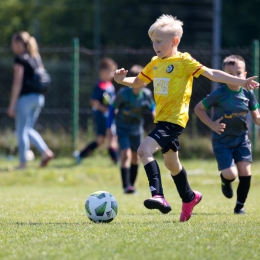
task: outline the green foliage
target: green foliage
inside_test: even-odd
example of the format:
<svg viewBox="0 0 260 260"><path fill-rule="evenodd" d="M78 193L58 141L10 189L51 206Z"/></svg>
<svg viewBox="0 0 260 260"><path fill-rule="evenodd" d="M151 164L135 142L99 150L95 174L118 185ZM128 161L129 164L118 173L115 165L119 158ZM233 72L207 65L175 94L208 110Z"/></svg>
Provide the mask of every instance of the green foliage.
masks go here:
<svg viewBox="0 0 260 260"><path fill-rule="evenodd" d="M212 11L213 1L205 0L192 1L160 0L160 5L157 0L151 1L103 0L99 0L100 4L100 19L101 47L122 45L137 48L149 46L150 42L147 32L150 26L161 14L166 13L173 15L184 21L184 35L182 41L182 46L202 46L211 46L212 24ZM77 0L0 0L0 14L1 32L0 45L9 45L12 34L17 31L26 30L35 35L42 45L69 45L72 37L79 37L82 45L93 48L93 39L94 31L97 30L98 24L94 24L95 1ZM258 22L258 10L260 6L260 0L248 1L237 0L234 8L234 1L230 0L221 1L223 7L222 18L223 46L246 46L250 45L251 41L260 37L260 26Z"/></svg>
<svg viewBox="0 0 260 260"><path fill-rule="evenodd" d="M53 259L58 260L79 259L156 259L160 260L171 259L195 260L206 259L222 260L241 259L257 260L259 256L259 235L260 231L258 189L260 182L259 163L252 164L253 176L251 190L246 205L247 216L233 216L233 209L236 199L227 200L220 192L220 182L215 161L181 161L187 170L192 188L197 189L203 193L203 201L195 208L193 217L186 223L179 223L179 215L181 208L181 202L174 185L161 160L158 161L162 171L162 178L164 185L164 192L173 209L169 214L163 215L156 211L150 211L144 208L143 200L150 196L146 177L142 166L140 169L137 184L138 195L123 195L121 185L119 169L111 164L108 159L99 156L94 159L84 161L82 166L75 166L70 159L59 159L52 161L47 169L39 169L36 162L31 163L29 170L17 171L6 171L7 167L15 166L18 161L10 162L0 159L0 195L1 199L0 222L1 227L0 238L0 258L4 260L29 259ZM90 194L98 190L106 190L112 193L118 201L119 207L118 214L114 221L108 224L96 224L89 221L84 211L85 201ZM234 188L238 185L235 181Z"/></svg>

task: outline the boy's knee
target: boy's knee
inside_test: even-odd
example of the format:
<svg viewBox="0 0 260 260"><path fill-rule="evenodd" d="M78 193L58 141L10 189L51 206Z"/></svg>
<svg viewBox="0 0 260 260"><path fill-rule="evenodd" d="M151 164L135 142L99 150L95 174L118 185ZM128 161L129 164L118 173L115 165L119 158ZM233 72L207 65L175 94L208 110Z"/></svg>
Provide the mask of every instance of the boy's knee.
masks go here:
<svg viewBox="0 0 260 260"><path fill-rule="evenodd" d="M142 157L141 158L145 156L147 153L147 152L144 146L141 144L138 149L137 152L138 156Z"/></svg>
<svg viewBox="0 0 260 260"><path fill-rule="evenodd" d="M136 152L134 152L132 153L131 162L134 164L138 164L138 156Z"/></svg>
<svg viewBox="0 0 260 260"><path fill-rule="evenodd" d="M182 168L181 164L180 164L176 162L177 163L171 162L166 162L164 163L166 168L170 171L172 175L176 175L180 172Z"/></svg>
<svg viewBox="0 0 260 260"><path fill-rule="evenodd" d="M231 167L232 168L225 169L221 171L222 176L226 179L229 180L234 180L237 176L237 172L235 168Z"/></svg>
<svg viewBox="0 0 260 260"><path fill-rule="evenodd" d="M127 150L123 150L122 152L121 150L120 157L123 159L121 160L127 161L125 160L130 160L131 158L131 152L130 154Z"/></svg>

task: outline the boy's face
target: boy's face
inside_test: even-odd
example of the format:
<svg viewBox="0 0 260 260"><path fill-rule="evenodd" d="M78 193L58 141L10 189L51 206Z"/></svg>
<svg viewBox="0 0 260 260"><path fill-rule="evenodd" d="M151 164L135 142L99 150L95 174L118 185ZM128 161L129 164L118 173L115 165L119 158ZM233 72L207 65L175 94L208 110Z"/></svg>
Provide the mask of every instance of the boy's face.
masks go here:
<svg viewBox="0 0 260 260"><path fill-rule="evenodd" d="M233 76L244 79L246 78L247 72L245 70L245 63L243 61L239 61L234 64L235 65L229 64L230 65L225 65L224 70L227 73ZM229 86L235 88L239 87L238 86L228 85Z"/></svg>
<svg viewBox="0 0 260 260"><path fill-rule="evenodd" d="M112 70L108 68L109 69L101 69L99 72L99 76L101 81L108 82L106 81L111 81L113 77L113 72Z"/></svg>
<svg viewBox="0 0 260 260"><path fill-rule="evenodd" d="M157 31L153 33L151 37L151 40L153 44L153 48L159 58L167 58L173 56L173 47L176 47L174 40L177 39L170 35L168 35L164 33L161 31Z"/></svg>
<svg viewBox="0 0 260 260"><path fill-rule="evenodd" d="M245 70L245 66L244 62L240 61L236 62L234 65L228 64L230 65L225 65L224 70L227 73L233 76L237 76L236 77L245 79L246 77L247 72Z"/></svg>

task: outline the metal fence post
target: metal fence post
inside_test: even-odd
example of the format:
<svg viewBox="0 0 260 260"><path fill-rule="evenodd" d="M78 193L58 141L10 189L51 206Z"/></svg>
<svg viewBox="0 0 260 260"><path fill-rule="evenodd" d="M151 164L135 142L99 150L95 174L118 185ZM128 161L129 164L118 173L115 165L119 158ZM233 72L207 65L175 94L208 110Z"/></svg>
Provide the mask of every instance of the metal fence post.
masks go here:
<svg viewBox="0 0 260 260"><path fill-rule="evenodd" d="M252 45L252 75L255 76L259 76L259 41L257 40L253 40ZM258 126L256 125L252 122L252 149L253 153L257 152L258 150ZM256 89L254 90L257 101L259 102L259 91L260 90ZM259 79L256 80L259 82Z"/></svg>
<svg viewBox="0 0 260 260"><path fill-rule="evenodd" d="M79 39L77 38L73 38L72 43L72 106L71 110L72 124L72 144L74 151L77 147L78 132L79 118Z"/></svg>

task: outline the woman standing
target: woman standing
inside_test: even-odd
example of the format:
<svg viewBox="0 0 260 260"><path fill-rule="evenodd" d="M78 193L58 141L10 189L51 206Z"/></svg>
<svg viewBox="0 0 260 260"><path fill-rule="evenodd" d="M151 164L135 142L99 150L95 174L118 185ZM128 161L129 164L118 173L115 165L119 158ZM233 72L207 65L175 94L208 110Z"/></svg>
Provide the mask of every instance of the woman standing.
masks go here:
<svg viewBox="0 0 260 260"><path fill-rule="evenodd" d="M30 142L34 145L41 154L41 162L40 166L44 167L54 156L53 152L48 147L39 133L33 129L35 123L43 106L44 106L45 96L32 90L26 83L31 80L34 74L34 66L38 65L43 66L42 64L40 55L38 51L38 46L34 37L30 36L30 34L26 32L20 32L13 35L12 40L12 50L15 55L14 65L13 69L14 73L10 102L7 113L11 117L15 119L16 128L18 139L20 162L18 169L26 168L26 154L30 146Z"/></svg>

